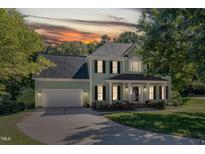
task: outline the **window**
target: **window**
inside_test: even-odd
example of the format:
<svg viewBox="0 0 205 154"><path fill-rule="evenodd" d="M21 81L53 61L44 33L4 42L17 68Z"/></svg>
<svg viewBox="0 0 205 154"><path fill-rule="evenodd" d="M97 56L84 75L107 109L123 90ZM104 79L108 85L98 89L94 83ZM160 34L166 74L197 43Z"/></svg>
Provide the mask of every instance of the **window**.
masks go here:
<svg viewBox="0 0 205 154"><path fill-rule="evenodd" d="M137 60L131 60L129 66L130 64L130 71L137 72L141 72L141 62Z"/></svg>
<svg viewBox="0 0 205 154"><path fill-rule="evenodd" d="M150 86L149 89L149 99L153 100L154 98L154 86Z"/></svg>
<svg viewBox="0 0 205 154"><path fill-rule="evenodd" d="M165 99L165 86L162 86L161 89L161 99Z"/></svg>
<svg viewBox="0 0 205 154"><path fill-rule="evenodd" d="M102 73L103 71L103 61L99 60L97 62L97 73Z"/></svg>
<svg viewBox="0 0 205 154"><path fill-rule="evenodd" d="M102 101L103 99L103 87L104 86L101 85L97 86L97 99L98 101Z"/></svg>
<svg viewBox="0 0 205 154"><path fill-rule="evenodd" d="M113 86L113 92L112 90L113 100L118 100L118 86Z"/></svg>
<svg viewBox="0 0 205 154"><path fill-rule="evenodd" d="M112 73L118 73L118 62L117 61L113 61L112 64Z"/></svg>

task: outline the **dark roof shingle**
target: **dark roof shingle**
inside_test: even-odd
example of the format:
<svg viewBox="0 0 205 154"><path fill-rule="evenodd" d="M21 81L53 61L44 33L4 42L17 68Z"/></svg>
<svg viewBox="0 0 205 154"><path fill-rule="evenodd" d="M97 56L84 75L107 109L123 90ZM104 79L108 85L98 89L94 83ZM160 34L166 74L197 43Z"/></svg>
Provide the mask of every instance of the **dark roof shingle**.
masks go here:
<svg viewBox="0 0 205 154"><path fill-rule="evenodd" d="M75 77L75 79L79 79L77 78L83 79L87 79L89 78L87 74L88 74L88 70L86 65L86 57L84 56L62 56L48 55L44 55L45 57L46 58L55 64L57 66L51 67L47 68L49 69L44 70L38 75L32 76L35 78L71 78ZM77 72L77 76L76 74ZM81 68L82 67L84 68Z"/></svg>
<svg viewBox="0 0 205 154"><path fill-rule="evenodd" d="M125 53L135 44L123 43L107 43L102 46L96 49L97 50L90 55L93 56L98 56L113 57L120 57L124 55L124 53Z"/></svg>

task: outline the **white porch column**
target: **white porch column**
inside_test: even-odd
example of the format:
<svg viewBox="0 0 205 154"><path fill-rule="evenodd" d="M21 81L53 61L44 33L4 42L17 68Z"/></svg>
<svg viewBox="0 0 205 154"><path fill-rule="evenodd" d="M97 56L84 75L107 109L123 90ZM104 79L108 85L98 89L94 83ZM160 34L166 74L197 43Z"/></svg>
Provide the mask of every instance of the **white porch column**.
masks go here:
<svg viewBox="0 0 205 154"><path fill-rule="evenodd" d="M110 81L109 86L109 105L113 104L112 103L112 83Z"/></svg>
<svg viewBox="0 0 205 154"><path fill-rule="evenodd" d="M130 82L128 84L128 101L130 102L131 101L130 94L131 91Z"/></svg>
<svg viewBox="0 0 205 154"><path fill-rule="evenodd" d="M123 98L121 99L125 100L125 83L123 81L123 86L122 90L123 94Z"/></svg>
<svg viewBox="0 0 205 154"><path fill-rule="evenodd" d="M146 86L146 90L147 88L146 92L146 96L145 101L148 100L149 100L149 94L150 88L149 90L150 85L149 82Z"/></svg>

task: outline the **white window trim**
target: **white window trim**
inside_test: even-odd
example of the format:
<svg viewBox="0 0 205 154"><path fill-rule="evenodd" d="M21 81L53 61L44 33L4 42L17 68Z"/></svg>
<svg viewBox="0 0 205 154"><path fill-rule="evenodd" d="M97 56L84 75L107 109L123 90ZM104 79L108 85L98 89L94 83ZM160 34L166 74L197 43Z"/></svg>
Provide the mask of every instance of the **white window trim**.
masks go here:
<svg viewBox="0 0 205 154"><path fill-rule="evenodd" d="M112 100L115 100L113 101L118 100L118 86L117 85L113 85L112 90Z"/></svg>
<svg viewBox="0 0 205 154"><path fill-rule="evenodd" d="M97 73L103 73L103 61L101 60L97 60ZM100 67L100 65L101 65L101 66Z"/></svg>
<svg viewBox="0 0 205 154"><path fill-rule="evenodd" d="M112 61L112 72L113 74L117 74L118 72L118 62L116 61ZM115 65L115 66L114 67L114 65Z"/></svg>
<svg viewBox="0 0 205 154"><path fill-rule="evenodd" d="M132 72L142 72L142 64L141 60L135 59L130 59L129 62L129 70ZM134 67L134 63L135 61L137 66Z"/></svg>
<svg viewBox="0 0 205 154"><path fill-rule="evenodd" d="M150 86L149 89L149 98L150 100L154 100L154 86Z"/></svg>
<svg viewBox="0 0 205 154"><path fill-rule="evenodd" d="M161 86L161 99L164 100L165 99L166 89L165 91L165 86Z"/></svg>
<svg viewBox="0 0 205 154"><path fill-rule="evenodd" d="M102 101L103 99L103 85L98 85L97 88L97 99L98 101Z"/></svg>

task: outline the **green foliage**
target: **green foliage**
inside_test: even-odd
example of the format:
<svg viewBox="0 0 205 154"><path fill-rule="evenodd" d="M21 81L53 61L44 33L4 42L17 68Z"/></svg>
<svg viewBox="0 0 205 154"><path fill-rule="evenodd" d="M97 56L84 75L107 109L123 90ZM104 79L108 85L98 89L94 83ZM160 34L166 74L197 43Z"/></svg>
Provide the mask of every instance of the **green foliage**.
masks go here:
<svg viewBox="0 0 205 154"><path fill-rule="evenodd" d="M195 78L200 79L204 76L205 72L204 70L205 56L204 52L205 48L205 30L204 32L205 24L205 9L144 9L143 16L139 23L138 27L139 31L143 33L140 52L145 62L149 64L149 71L153 74L171 75L172 80L173 88L179 91L183 91Z"/></svg>
<svg viewBox="0 0 205 154"><path fill-rule="evenodd" d="M86 44L82 42L75 41L73 42L65 42L56 46L57 47L51 48L48 50L48 54L55 55L65 55L82 56L86 56L93 52L96 48L97 46L97 42L93 42L88 44Z"/></svg>
<svg viewBox="0 0 205 154"><path fill-rule="evenodd" d="M37 33L26 25L24 20L21 14L19 13L14 9L0 9L0 64L0 79L3 79L8 78L12 76L17 76L24 77L28 75L29 74L38 72L42 66L37 63L33 60L33 56L39 52L44 49L44 45L38 33ZM46 61L46 59L43 60Z"/></svg>
<svg viewBox="0 0 205 154"><path fill-rule="evenodd" d="M182 97L181 97L180 93L176 91L172 91L171 94L171 98L172 96L171 100L171 104L175 106L182 105L183 103Z"/></svg>
<svg viewBox="0 0 205 154"><path fill-rule="evenodd" d="M25 107L23 103L18 103L14 101L13 101L7 97L4 97L0 102L0 115L10 114L15 113L21 111L22 111L26 108Z"/></svg>
<svg viewBox="0 0 205 154"><path fill-rule="evenodd" d="M44 45L38 33L33 30L35 29L29 28L26 24L22 15L14 9L0 9L0 84L0 95L7 94L12 96L11 100L15 100L15 95L17 95L22 82L22 81L31 77L31 74L36 74L40 72L44 69L50 66L53 66L51 62L44 58L45 57L40 56L36 58L38 53L44 49Z"/></svg>
<svg viewBox="0 0 205 154"><path fill-rule="evenodd" d="M24 103L27 109L28 108L34 108L35 106L35 93L34 89L27 87L29 88L23 88L20 92L20 93L17 97L17 102L22 103Z"/></svg>
<svg viewBox="0 0 205 154"><path fill-rule="evenodd" d="M122 43L136 43L140 41L140 38L138 34L134 32L132 32L126 31L128 32L124 32L119 35L119 37L113 42Z"/></svg>

